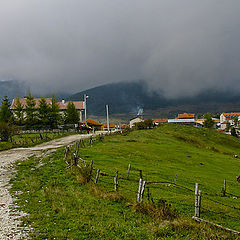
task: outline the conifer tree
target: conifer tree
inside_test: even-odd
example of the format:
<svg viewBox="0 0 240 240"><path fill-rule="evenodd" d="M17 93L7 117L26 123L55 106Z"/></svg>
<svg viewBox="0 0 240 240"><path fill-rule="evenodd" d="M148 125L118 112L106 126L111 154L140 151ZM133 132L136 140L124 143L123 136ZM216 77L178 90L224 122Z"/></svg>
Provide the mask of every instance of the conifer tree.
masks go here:
<svg viewBox="0 0 240 240"><path fill-rule="evenodd" d="M45 126L49 124L50 108L48 104L47 103L45 98L41 98L39 102L38 112L38 116L39 124L43 126Z"/></svg>
<svg viewBox="0 0 240 240"><path fill-rule="evenodd" d="M54 127L52 126L57 126L59 122L61 117L60 116L60 112L59 107L56 100L55 95L52 95L52 101L50 106L49 121L51 126Z"/></svg>
<svg viewBox="0 0 240 240"><path fill-rule="evenodd" d="M35 107L36 103L33 96L32 97L31 93L30 91L27 97L26 104L26 123L28 126L32 126L32 125L36 124L36 109Z"/></svg>
<svg viewBox="0 0 240 240"><path fill-rule="evenodd" d="M75 105L71 102L69 102L67 106L67 107L65 115L65 123L70 124L74 124L79 123L79 115L78 111L75 107Z"/></svg>
<svg viewBox="0 0 240 240"><path fill-rule="evenodd" d="M10 109L10 105L9 100L7 96L4 96L0 109L0 122L4 122L7 123L12 121L13 119L13 115Z"/></svg>
<svg viewBox="0 0 240 240"><path fill-rule="evenodd" d="M20 101L19 97L17 97L16 100L14 107L15 111L14 110L15 116L15 121L18 125L22 125L24 120L24 111L22 103Z"/></svg>

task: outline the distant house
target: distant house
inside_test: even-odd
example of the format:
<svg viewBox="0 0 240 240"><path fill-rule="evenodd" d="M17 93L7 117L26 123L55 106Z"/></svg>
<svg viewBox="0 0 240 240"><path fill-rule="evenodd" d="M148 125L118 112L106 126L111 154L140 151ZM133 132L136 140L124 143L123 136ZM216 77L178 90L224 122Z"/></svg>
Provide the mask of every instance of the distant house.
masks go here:
<svg viewBox="0 0 240 240"><path fill-rule="evenodd" d="M220 129L226 129L226 128L229 123L232 127L235 123L235 119L237 119L239 122L240 118L240 113L238 112L232 112L230 113L222 113L220 116Z"/></svg>
<svg viewBox="0 0 240 240"><path fill-rule="evenodd" d="M137 117L130 119L130 128L134 127L136 123L141 122L145 121L144 120L142 116L137 116Z"/></svg>
<svg viewBox="0 0 240 240"><path fill-rule="evenodd" d="M75 106L75 107L78 111L79 112L80 122L82 121L82 112L84 109L84 102L82 101L71 101ZM59 106L60 112L64 113L64 111L66 111L68 103L70 103L63 100L61 102L57 102L58 106ZM27 98L19 98L19 100L23 107L23 109L26 109L27 103ZM14 112L16 108L16 102L17 98L14 98L12 101L10 109ZM36 110L39 106L39 103L41 99L42 98L34 98L35 104L35 105ZM52 103L52 98L45 98L47 104L51 105Z"/></svg>
<svg viewBox="0 0 240 240"><path fill-rule="evenodd" d="M87 119L87 125L90 126L90 127L95 129L96 130L101 130L102 124L92 119ZM85 120L83 123L85 124Z"/></svg>
<svg viewBox="0 0 240 240"><path fill-rule="evenodd" d="M114 130L116 129L116 125L113 123L109 123L109 129L113 131ZM108 130L107 123L103 123L102 125L102 129L103 131L107 131Z"/></svg>
<svg viewBox="0 0 240 240"><path fill-rule="evenodd" d="M168 119L151 119L153 120L153 124L156 125L163 124L164 123L168 123Z"/></svg>
<svg viewBox="0 0 240 240"><path fill-rule="evenodd" d="M168 119L168 123L172 123L184 125L189 125L194 126L196 123L195 119Z"/></svg>
<svg viewBox="0 0 240 240"><path fill-rule="evenodd" d="M195 114L183 113L182 114L178 114L177 120L178 119L195 119Z"/></svg>

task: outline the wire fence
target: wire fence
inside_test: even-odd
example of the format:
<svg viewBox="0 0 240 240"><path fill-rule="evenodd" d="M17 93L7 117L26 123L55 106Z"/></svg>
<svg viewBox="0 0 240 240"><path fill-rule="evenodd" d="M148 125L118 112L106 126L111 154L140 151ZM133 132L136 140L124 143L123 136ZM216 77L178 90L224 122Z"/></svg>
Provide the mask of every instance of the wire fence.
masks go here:
<svg viewBox="0 0 240 240"><path fill-rule="evenodd" d="M84 160L78 156L79 148L82 147L91 147L95 141L102 141L104 137L103 135L99 135L98 137L86 139L82 139L78 142L66 147L64 157L65 161L69 168L76 167L83 169L88 169L91 174L90 179L109 192L116 192L117 195L120 192L131 195L137 202L141 203L144 201L148 201L153 203L159 201L158 197L154 196L158 190L165 191L176 194L181 194L192 198L192 200L185 202L181 201L177 204L187 208L192 207L195 212L194 217L199 218L200 216L200 208L203 213L209 216L216 215L227 217L233 220L239 220L239 217L235 216L233 212L226 212L225 208L231 209L239 213L240 207L226 203L226 199L230 198L239 204L239 196L233 193L229 193L223 188L223 193L215 193L195 190L177 183L177 175L172 181L166 180L157 181L151 180L148 175L148 180L144 182L142 170L131 167L130 163L124 175L127 177L119 176L117 170L115 175L111 173L105 173L102 168L101 170L93 166L93 163L89 164ZM218 210L215 211L209 207L201 207L201 195L205 201L212 202ZM224 207L224 209L217 207L219 206ZM195 207L194 204L194 196L195 198ZM181 193L177 191L181 189Z"/></svg>

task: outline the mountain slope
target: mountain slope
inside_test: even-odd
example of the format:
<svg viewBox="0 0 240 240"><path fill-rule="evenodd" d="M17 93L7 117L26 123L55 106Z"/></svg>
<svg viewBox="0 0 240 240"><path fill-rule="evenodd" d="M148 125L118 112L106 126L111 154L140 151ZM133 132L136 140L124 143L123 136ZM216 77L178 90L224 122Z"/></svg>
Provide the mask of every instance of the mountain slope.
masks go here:
<svg viewBox="0 0 240 240"><path fill-rule="evenodd" d="M144 108L144 115L151 116L174 117L178 111L184 111L198 113L210 112L215 113L225 111L240 111L240 97L238 94L226 91L224 92L220 92L213 90L205 91L194 97L179 98L170 100L165 98L164 96L156 92L149 92L146 83L143 81L135 81L131 82L123 82L104 85L83 91L70 96L68 100L82 100L84 94L90 95L87 101L88 111L89 114L98 115L105 115L105 105L110 104L110 110L112 114L128 114L136 115L139 108Z"/></svg>

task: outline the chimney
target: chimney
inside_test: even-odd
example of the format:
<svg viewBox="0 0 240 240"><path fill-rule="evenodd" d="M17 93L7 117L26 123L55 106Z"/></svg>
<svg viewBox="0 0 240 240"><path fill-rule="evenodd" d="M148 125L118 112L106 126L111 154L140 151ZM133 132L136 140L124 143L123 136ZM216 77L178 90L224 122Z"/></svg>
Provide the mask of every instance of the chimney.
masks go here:
<svg viewBox="0 0 240 240"><path fill-rule="evenodd" d="M65 104L65 100L63 98L62 100L62 104Z"/></svg>

